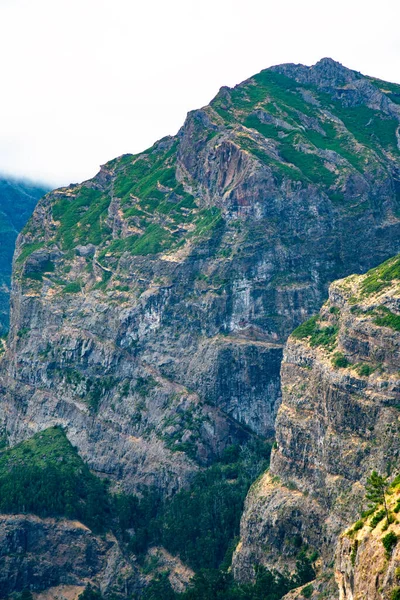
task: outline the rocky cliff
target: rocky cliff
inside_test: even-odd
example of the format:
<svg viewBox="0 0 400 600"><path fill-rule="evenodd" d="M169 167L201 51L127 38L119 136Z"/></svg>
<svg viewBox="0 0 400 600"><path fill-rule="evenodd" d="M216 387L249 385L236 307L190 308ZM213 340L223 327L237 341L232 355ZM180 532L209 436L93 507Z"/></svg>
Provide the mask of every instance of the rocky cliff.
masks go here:
<svg viewBox="0 0 400 600"><path fill-rule="evenodd" d="M1 238L0 251L0 333L3 334L7 333L9 321L9 302L11 282L12 260L14 252L16 239L18 234L24 226L31 215L38 200L49 190L43 186L0 176L0 234Z"/></svg>
<svg viewBox="0 0 400 600"><path fill-rule="evenodd" d="M0 515L0 598L7 598L14 593L29 589L35 593L48 592L48 598L62 597L62 593L65 588L73 599L77 598L89 583L99 589L105 594L118 598L127 598L140 588L140 578L134 568L126 560L115 538L110 534L105 537L95 536L87 527L76 521L53 519L44 519L31 515Z"/></svg>
<svg viewBox="0 0 400 600"><path fill-rule="evenodd" d="M357 518L364 505L365 481L373 469L383 474L396 475L400 467L399 415L400 395L400 255L363 275L356 275L337 281L330 286L329 298L318 315L297 328L288 340L282 365L282 388L283 398L276 421L276 446L272 455L270 471L254 484L248 496L241 526L241 539L233 560L236 576L242 579L252 579L253 565L258 563L293 568L299 549L318 552L317 569L328 581L338 535ZM352 594L345 595L344 586L355 585L349 564L349 543L346 537L341 542L339 571L343 572L341 598L353 598ZM374 550L363 542L360 547L360 566L364 550L371 563ZM382 598L386 596L353 593L355 598ZM366 571L359 571L357 576L362 580Z"/></svg>
<svg viewBox="0 0 400 600"><path fill-rule="evenodd" d="M105 164L95 179L52 192L42 199L18 240L14 264L11 328L7 354L3 364L2 423L11 444L49 426L60 424L91 468L128 490L154 485L169 494L188 481L196 470L216 459L227 444L244 441L252 432L271 437L280 400L280 367L283 344L291 330L318 309L326 297L329 282L348 273L364 271L399 251L400 222L399 86L365 77L326 58L314 66L288 65L267 69L232 89L222 88L210 105L189 114L178 135L161 140L143 154L123 156Z"/></svg>
<svg viewBox="0 0 400 600"><path fill-rule="evenodd" d="M400 531L397 515L399 511L399 479L397 478L389 489L387 504L389 512L389 523L387 523L383 506L378 506L358 521L341 536L337 545L335 567L335 576L339 589L339 600L397 600L400 596L400 551L398 543Z"/></svg>

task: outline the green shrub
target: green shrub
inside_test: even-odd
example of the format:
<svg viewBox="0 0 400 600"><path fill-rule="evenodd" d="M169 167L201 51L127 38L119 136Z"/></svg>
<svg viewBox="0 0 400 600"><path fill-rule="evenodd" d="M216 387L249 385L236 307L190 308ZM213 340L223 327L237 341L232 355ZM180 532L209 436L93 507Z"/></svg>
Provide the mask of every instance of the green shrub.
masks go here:
<svg viewBox="0 0 400 600"><path fill-rule="evenodd" d="M294 330L291 335L297 339L303 339L312 336L318 329L319 315L315 315L307 321L303 323Z"/></svg>
<svg viewBox="0 0 400 600"><path fill-rule="evenodd" d="M100 592L91 586L91 584L88 584L83 592L79 595L78 599L81 600L102 600L102 596Z"/></svg>
<svg viewBox="0 0 400 600"><path fill-rule="evenodd" d="M364 521L362 520L358 520L355 524L353 528L353 532L354 530L355 532L363 528L364 524Z"/></svg>
<svg viewBox="0 0 400 600"><path fill-rule="evenodd" d="M361 512L361 515L362 519L368 518L370 516L375 513L376 508L374 507L372 507L366 510Z"/></svg>
<svg viewBox="0 0 400 600"><path fill-rule="evenodd" d="M382 543L385 549L386 555L389 558L394 548L397 543L398 539L397 535L392 531L391 531L382 538Z"/></svg>
<svg viewBox="0 0 400 600"><path fill-rule="evenodd" d="M63 293L67 294L68 293L74 294L75 293L79 293L81 290L81 283L79 282L72 282L64 286L63 291Z"/></svg>
<svg viewBox="0 0 400 600"><path fill-rule="evenodd" d="M355 564L358 550L359 541L356 539L353 544L351 553L350 558L352 566L356 565Z"/></svg>
<svg viewBox="0 0 400 600"><path fill-rule="evenodd" d="M151 376L146 377L138 377L134 390L141 396L144 398L148 395L153 388L157 386L157 381Z"/></svg>
<svg viewBox="0 0 400 600"><path fill-rule="evenodd" d="M368 377L374 372L375 368L372 366L366 363L359 363L355 368L357 372L360 376L367 377Z"/></svg>
<svg viewBox="0 0 400 600"><path fill-rule="evenodd" d="M388 308L381 306L375 310L382 312L382 316L378 316L373 319L373 322L379 326L391 328L395 331L400 331L400 315L391 312Z"/></svg>
<svg viewBox="0 0 400 600"><path fill-rule="evenodd" d="M338 326L328 326L323 328L319 329L311 336L310 340L310 344L312 347L319 346L323 346L329 350L333 349L336 343L338 330Z"/></svg>
<svg viewBox="0 0 400 600"><path fill-rule="evenodd" d="M344 368L349 367L350 363L343 353L339 352L336 352L333 357L332 359L332 363L335 368Z"/></svg>
<svg viewBox="0 0 400 600"><path fill-rule="evenodd" d="M310 585L305 586L301 591L302 596L305 598L311 598L312 594L313 594L314 588L312 584L308 584Z"/></svg>
<svg viewBox="0 0 400 600"><path fill-rule="evenodd" d="M333 326L321 327L318 325L320 316L316 315L295 329L291 334L294 338L299 339L309 338L309 342L312 347L323 346L330 350L335 346L338 332L338 326Z"/></svg>
<svg viewBox="0 0 400 600"><path fill-rule="evenodd" d="M371 518L370 525L372 528L375 528L380 521L385 517L386 513L384 509L380 510Z"/></svg>
<svg viewBox="0 0 400 600"><path fill-rule="evenodd" d="M400 600L400 587L396 586L396 587L392 589L390 596L390 600Z"/></svg>

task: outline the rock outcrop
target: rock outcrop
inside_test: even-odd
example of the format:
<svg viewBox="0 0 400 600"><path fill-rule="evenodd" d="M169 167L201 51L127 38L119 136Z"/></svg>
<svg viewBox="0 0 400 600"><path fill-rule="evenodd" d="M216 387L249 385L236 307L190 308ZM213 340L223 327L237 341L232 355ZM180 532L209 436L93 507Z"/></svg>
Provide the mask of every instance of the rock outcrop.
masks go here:
<svg viewBox="0 0 400 600"><path fill-rule="evenodd" d="M248 496L241 526L241 540L233 560L235 575L241 579L252 579L254 563L293 567L300 548L317 551L325 576L333 558L335 545L340 533L356 519L364 502L366 479L374 469L381 473L396 474L400 467L399 407L400 400L400 255L362 276L351 276L330 285L329 298L318 315L296 329L288 340L282 365L282 401L276 421L276 446L273 452L270 471L254 484Z"/></svg>

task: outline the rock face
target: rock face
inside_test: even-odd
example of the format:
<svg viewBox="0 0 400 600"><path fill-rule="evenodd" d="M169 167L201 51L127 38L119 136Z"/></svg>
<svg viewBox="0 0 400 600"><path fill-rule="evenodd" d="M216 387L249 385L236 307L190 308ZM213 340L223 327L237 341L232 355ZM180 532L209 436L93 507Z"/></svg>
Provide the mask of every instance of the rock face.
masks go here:
<svg viewBox="0 0 400 600"><path fill-rule="evenodd" d="M134 592L140 584L138 575L132 567L125 559L115 539L110 534L105 538L96 537L83 525L75 521L43 519L33 516L19 515L0 515L0 598L6 598L11 594L27 588L36 593L61 586L71 587L76 598L90 582L104 593L114 595L113 597L126 597Z"/></svg>
<svg viewBox="0 0 400 600"><path fill-rule="evenodd" d="M288 340L282 365L282 388L283 398L276 421L276 447L273 451L270 470L253 487L248 496L241 526L241 540L234 557L234 572L239 579L252 579L253 565L258 562L268 565L293 566L300 547L317 550L325 568L331 563L338 534L357 518L364 501L364 484L373 469L381 473L397 473L400 465L399 409L400 399L400 255L362 276L351 276L330 285L329 298L318 315L296 329ZM371 598L376 596L354 595L354 598Z"/></svg>
<svg viewBox="0 0 400 600"><path fill-rule="evenodd" d="M141 155L126 155L107 163L93 180L52 192L42 199L17 244L14 266L11 331L3 372L2 422L11 444L49 426L61 424L90 467L129 491L151 485L169 494L186 483L199 466L211 463L228 444L243 441L251 432L271 437L280 400L280 365L284 341L295 326L317 311L327 294L328 282L352 272L362 272L399 251L400 155L397 138L400 110L397 101L400 87L366 78L326 58L313 67L286 65L261 72L233 89L222 88L210 105L189 114L177 136L163 139Z"/></svg>
<svg viewBox="0 0 400 600"><path fill-rule="evenodd" d="M400 527L396 520L387 527L385 517L376 526L373 521L374 515L368 518L358 521L356 525L349 529L340 537L337 547L335 565L335 576L339 591L339 600L395 600L400 594L400 549L398 542ZM389 511L395 509L399 498L399 490L397 485L388 500ZM393 536L392 548L384 547L386 536Z"/></svg>
<svg viewBox="0 0 400 600"><path fill-rule="evenodd" d="M0 333L3 334L7 332L9 323L9 301L11 282L12 260L15 247L15 242L18 234L24 226L31 215L37 202L48 190L43 186L35 185L25 181L20 181L0 176L0 234L1 238L0 253Z"/></svg>

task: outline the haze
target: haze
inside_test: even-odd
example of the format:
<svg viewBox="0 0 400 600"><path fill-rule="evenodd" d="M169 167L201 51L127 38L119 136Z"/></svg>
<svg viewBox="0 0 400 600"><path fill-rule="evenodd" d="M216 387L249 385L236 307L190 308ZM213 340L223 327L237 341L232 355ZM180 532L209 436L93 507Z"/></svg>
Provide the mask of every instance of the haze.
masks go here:
<svg viewBox="0 0 400 600"><path fill-rule="evenodd" d="M375 2L348 1L324 2L311 0L278 2L255 0L152 1L102 0L0 0L2 76L0 100L1 119L0 136L0 172L26 177L56 186L83 180L95 175L101 163L126 152L137 153L167 134L175 134L183 122L188 111L206 105L222 85L232 86L266 67L283 62L312 64L327 55L358 71L400 83L400 39L398 33L400 4L390 0Z"/></svg>

